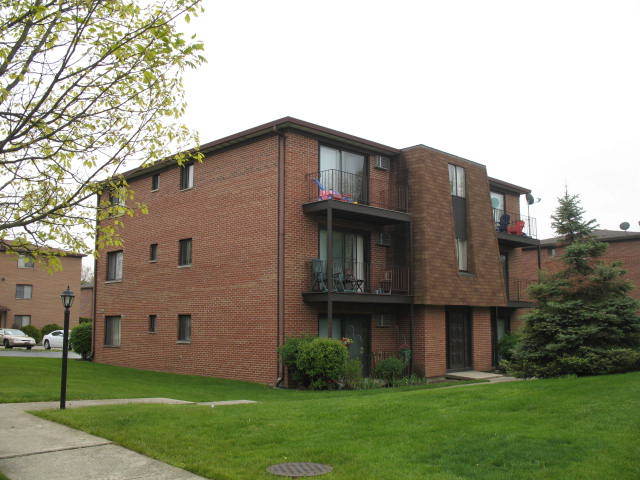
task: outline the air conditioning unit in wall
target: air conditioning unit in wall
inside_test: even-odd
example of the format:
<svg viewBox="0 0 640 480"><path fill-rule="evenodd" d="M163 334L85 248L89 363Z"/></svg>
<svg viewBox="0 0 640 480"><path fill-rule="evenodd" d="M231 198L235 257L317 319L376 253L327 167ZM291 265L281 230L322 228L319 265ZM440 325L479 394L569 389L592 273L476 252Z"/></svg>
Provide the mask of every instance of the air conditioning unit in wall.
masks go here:
<svg viewBox="0 0 640 480"><path fill-rule="evenodd" d="M375 167L382 170L390 170L390 158L385 156L380 155L376 155L376 160Z"/></svg>
<svg viewBox="0 0 640 480"><path fill-rule="evenodd" d="M388 313L376 313L372 316L374 317L375 325L380 328L392 327L394 320L394 314Z"/></svg>
<svg viewBox="0 0 640 480"><path fill-rule="evenodd" d="M386 232L379 232L377 244L380 246L390 247L391 245L391 237L390 233Z"/></svg>

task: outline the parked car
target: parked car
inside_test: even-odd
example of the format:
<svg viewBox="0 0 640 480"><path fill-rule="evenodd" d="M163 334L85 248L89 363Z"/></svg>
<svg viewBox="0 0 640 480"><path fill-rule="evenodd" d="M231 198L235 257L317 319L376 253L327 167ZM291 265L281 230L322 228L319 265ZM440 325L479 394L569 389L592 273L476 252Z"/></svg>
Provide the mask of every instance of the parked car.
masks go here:
<svg viewBox="0 0 640 480"><path fill-rule="evenodd" d="M22 331L17 329L0 329L0 341L5 348L22 347L26 347L27 350L29 350L36 345L35 339L29 336Z"/></svg>
<svg viewBox="0 0 640 480"><path fill-rule="evenodd" d="M64 330L54 330L48 334L43 337L42 345L43 345L45 349L58 348L62 348L63 344L63 336ZM71 345L68 346L71 348Z"/></svg>

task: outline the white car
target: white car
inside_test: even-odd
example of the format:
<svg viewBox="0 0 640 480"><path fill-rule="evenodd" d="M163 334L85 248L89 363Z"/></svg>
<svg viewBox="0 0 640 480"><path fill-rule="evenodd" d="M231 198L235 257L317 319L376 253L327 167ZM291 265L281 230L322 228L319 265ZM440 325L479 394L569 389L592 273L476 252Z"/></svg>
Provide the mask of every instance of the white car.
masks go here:
<svg viewBox="0 0 640 480"><path fill-rule="evenodd" d="M0 340L3 346L8 349L15 347L25 347L29 350L36 345L35 339L29 336L22 331L18 329L0 329Z"/></svg>
<svg viewBox="0 0 640 480"><path fill-rule="evenodd" d="M63 336L64 330L54 330L48 334L43 337L42 344L45 349L58 348L62 348L63 344Z"/></svg>

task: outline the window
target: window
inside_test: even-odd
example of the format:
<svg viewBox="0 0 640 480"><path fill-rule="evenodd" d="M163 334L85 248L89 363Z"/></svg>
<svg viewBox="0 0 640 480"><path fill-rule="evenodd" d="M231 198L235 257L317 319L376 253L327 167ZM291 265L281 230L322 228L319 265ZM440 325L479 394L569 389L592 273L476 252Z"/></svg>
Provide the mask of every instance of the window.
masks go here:
<svg viewBox="0 0 640 480"><path fill-rule="evenodd" d="M16 286L16 299L31 299L32 297L32 285L24 284L19 284L17 285Z"/></svg>
<svg viewBox="0 0 640 480"><path fill-rule="evenodd" d="M464 272L468 272L468 249L467 240L463 240L456 237L456 255L458 263L458 270Z"/></svg>
<svg viewBox="0 0 640 480"><path fill-rule="evenodd" d="M453 164L448 164L449 174L449 178L451 195L459 197L464 198L466 197L465 174L464 168Z"/></svg>
<svg viewBox="0 0 640 480"><path fill-rule="evenodd" d="M468 272L468 253L467 230L466 197L466 191L465 172L464 168L456 165L448 164L450 188L450 192L452 196L453 216L454 223L455 243L456 256L458 265L458 270L464 272Z"/></svg>
<svg viewBox="0 0 640 480"><path fill-rule="evenodd" d="M493 216L497 231L501 229L501 221L503 221L503 215L505 215L505 195L501 193L493 192L493 190L490 194L491 203L493 212Z"/></svg>
<svg viewBox="0 0 640 480"><path fill-rule="evenodd" d="M184 239L179 241L179 266L190 266L192 263L192 239Z"/></svg>
<svg viewBox="0 0 640 480"><path fill-rule="evenodd" d="M109 197L109 201L111 206L125 206L125 191L123 190L117 190L119 191L114 191L110 192Z"/></svg>
<svg viewBox="0 0 640 480"><path fill-rule="evenodd" d="M159 174L153 174L151 178L151 190L154 191L158 190L159 188Z"/></svg>
<svg viewBox="0 0 640 480"><path fill-rule="evenodd" d="M156 323L157 315L149 315L149 319L148 330L150 333L154 333L156 330Z"/></svg>
<svg viewBox="0 0 640 480"><path fill-rule="evenodd" d="M320 182L327 190L334 190L342 194L350 194L352 201L363 202L367 201L366 160L364 155L320 145Z"/></svg>
<svg viewBox="0 0 640 480"><path fill-rule="evenodd" d="M116 281L122 279L123 263L123 251L117 251L113 252L107 252L107 281Z"/></svg>
<svg viewBox="0 0 640 480"><path fill-rule="evenodd" d="M555 248L551 248L550 250L549 248L549 256L551 257L555 257L556 255L556 250Z"/></svg>
<svg viewBox="0 0 640 480"><path fill-rule="evenodd" d="M150 258L149 256L150 261L154 262L157 261L158 245L159 244L155 243L150 245Z"/></svg>
<svg viewBox="0 0 640 480"><path fill-rule="evenodd" d="M25 255L20 255L18 258L18 268L34 268L34 262L33 258L30 257Z"/></svg>
<svg viewBox="0 0 640 480"><path fill-rule="evenodd" d="M178 315L178 341L185 342L191 342L191 315Z"/></svg>
<svg viewBox="0 0 640 480"><path fill-rule="evenodd" d="M180 184L180 189L183 190L188 189L193 187L194 175L194 165L192 162L181 167Z"/></svg>
<svg viewBox="0 0 640 480"><path fill-rule="evenodd" d="M19 329L23 327L27 326L31 324L31 316L29 315L15 315L14 317L14 321L13 328L15 328Z"/></svg>
<svg viewBox="0 0 640 480"><path fill-rule="evenodd" d="M121 316L106 316L105 319L105 329L104 346L120 346L120 330Z"/></svg>

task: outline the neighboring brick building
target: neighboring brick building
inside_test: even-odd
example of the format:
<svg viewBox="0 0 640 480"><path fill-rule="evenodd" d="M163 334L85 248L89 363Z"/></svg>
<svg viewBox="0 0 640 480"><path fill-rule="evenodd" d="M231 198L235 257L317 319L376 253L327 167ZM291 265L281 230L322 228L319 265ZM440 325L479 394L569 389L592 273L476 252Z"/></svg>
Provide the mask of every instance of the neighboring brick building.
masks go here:
<svg viewBox="0 0 640 480"><path fill-rule="evenodd" d="M630 295L640 300L640 232L620 231L598 229L593 232L596 239L608 243L608 247L602 259L607 262L620 261L627 272L625 277L635 286ZM538 248L526 247L513 251L512 270L517 277L523 279L523 284L529 284L538 280ZM540 266L542 271L555 272L565 267L561 258L565 250L562 240L558 238L551 238L540 241ZM514 317L513 328L517 330L523 327L522 315L528 311L524 308Z"/></svg>
<svg viewBox="0 0 640 480"><path fill-rule="evenodd" d="M60 257L62 270L52 273L48 272L46 266L33 262L26 256L17 257L0 250L0 326L8 328L19 328L26 325L32 325L41 329L45 324L56 323L62 325L64 318L64 311L59 294L69 286L78 297L80 293L80 286L81 264L83 255L69 254ZM72 307L70 320L72 326L78 323L78 309L77 304Z"/></svg>
<svg viewBox="0 0 640 480"><path fill-rule="evenodd" d="M495 339L507 329L512 310L525 304L509 301L506 257L516 247L537 244L531 219L519 215L519 198L530 191L486 176L485 166L421 145L401 150L288 117L201 146L205 161L180 168L170 161L125 173L136 200L148 206L149 214L121 218L123 247L101 254L96 264L95 279L94 359L99 362L149 369L275 383L284 375L275 350L287 337L305 334L353 338L349 353L363 362L365 374L377 360L396 354L403 343L412 346L414 371L430 377L444 376L448 370L492 369Z"/></svg>

